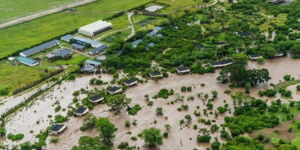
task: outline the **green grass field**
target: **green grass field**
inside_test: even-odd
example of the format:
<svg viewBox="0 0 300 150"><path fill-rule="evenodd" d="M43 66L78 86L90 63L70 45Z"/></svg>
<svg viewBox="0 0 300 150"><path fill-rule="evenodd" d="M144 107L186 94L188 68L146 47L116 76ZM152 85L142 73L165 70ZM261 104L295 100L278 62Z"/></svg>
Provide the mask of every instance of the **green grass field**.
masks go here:
<svg viewBox="0 0 300 150"><path fill-rule="evenodd" d="M10 92L14 91L19 88L23 87L29 84L34 81L41 79L43 76L47 75L52 71L56 70L56 65L66 65L70 66L70 68L75 65L77 66L86 59L86 57L75 53L71 59L67 60L58 60L53 62L46 60L42 56L42 60L38 66L30 67L20 64L16 65L8 61L2 61L0 64L1 71L0 74L1 81L0 79L0 86L3 87L8 88Z"/></svg>
<svg viewBox="0 0 300 150"><path fill-rule="evenodd" d="M28 15L33 13L36 12L53 8L69 3L74 2L79 0L0 0L0 12L1 16L0 19L0 23L1 23L5 22L14 18L18 18L19 17Z"/></svg>
<svg viewBox="0 0 300 150"><path fill-rule="evenodd" d="M15 52L23 49L50 39L63 34L74 30L86 24L88 24L97 20L103 19L114 14L103 13L103 12L118 11L125 11L143 4L148 2L151 0L102 0L94 3L76 8L76 12L62 12L43 17L32 21L21 24L8 28L0 30L0 39L1 43L0 48L0 58L8 56Z"/></svg>

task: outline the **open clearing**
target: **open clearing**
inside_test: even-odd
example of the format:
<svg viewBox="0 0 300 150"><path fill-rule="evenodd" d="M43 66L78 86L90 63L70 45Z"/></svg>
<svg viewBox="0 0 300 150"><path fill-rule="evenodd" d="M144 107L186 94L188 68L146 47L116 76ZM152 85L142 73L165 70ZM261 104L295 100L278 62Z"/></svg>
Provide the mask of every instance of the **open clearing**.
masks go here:
<svg viewBox="0 0 300 150"><path fill-rule="evenodd" d="M12 19L15 18L19 17L24 16L35 13L42 10L54 8L69 3L77 1L80 1L78 0L0 0L0 15L1 13L0 23L2 23Z"/></svg>
<svg viewBox="0 0 300 150"><path fill-rule="evenodd" d="M114 12L125 11L132 8L139 6L145 3L149 2L149 0L101 0L87 5L76 8L75 12L65 11L43 17L32 21L17 25L4 29L0 30L0 39L1 43L0 48L0 58L2 58L12 54L18 51L43 42L45 41L72 31L78 29L79 27L95 21L103 19L113 15L113 14L106 12Z"/></svg>

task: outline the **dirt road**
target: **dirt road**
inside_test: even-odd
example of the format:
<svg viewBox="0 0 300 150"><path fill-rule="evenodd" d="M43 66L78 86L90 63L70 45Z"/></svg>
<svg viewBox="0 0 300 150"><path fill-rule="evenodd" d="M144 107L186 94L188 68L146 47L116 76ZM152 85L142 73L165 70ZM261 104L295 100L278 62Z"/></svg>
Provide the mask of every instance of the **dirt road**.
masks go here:
<svg viewBox="0 0 300 150"><path fill-rule="evenodd" d="M4 23L0 24L0 29L8 27L14 25L26 22L37 18L41 17L58 12L71 8L83 5L93 2L97 0L82 0L80 1L65 5L55 8L48 10L42 11L31 15L18 18Z"/></svg>

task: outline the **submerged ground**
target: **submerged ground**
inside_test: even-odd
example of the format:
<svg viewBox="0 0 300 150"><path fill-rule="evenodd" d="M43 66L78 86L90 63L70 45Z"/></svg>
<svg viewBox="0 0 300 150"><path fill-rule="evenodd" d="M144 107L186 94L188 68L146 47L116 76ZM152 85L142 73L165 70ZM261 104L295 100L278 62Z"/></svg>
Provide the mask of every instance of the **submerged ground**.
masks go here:
<svg viewBox="0 0 300 150"><path fill-rule="evenodd" d="M102 104L95 107L91 112L98 117L108 117L115 124L118 129L115 140L116 146L123 141L127 141L131 144L135 145L139 147L143 147L143 141L139 137L137 141L129 140L133 136L137 136L143 129L151 127L156 127L164 131L166 124L170 124L171 128L168 138L164 140L164 144L159 148L164 149L173 149L177 150L198 148L199 149L204 149L210 145L204 144L197 144L194 138L198 135L198 130L194 129L192 125L196 124L200 128L209 128L209 126L198 122L198 118L192 114L196 111L202 112L207 107L204 105L205 101L197 96L200 93L208 93L211 97L211 91L216 90L218 93L218 98L213 102L214 108L212 112L216 111L216 108L228 104L230 109L233 109L233 102L230 95L224 93L224 91L229 89L228 85L220 84L216 79L218 72L202 75L191 74L185 75L179 75L171 74L168 78L157 81L150 80L147 82L128 89L125 93L127 97L132 99L131 105L139 104L143 109L134 116L130 116L125 112L121 112L118 116L111 112L108 107ZM63 108L67 108L72 102L72 93L80 88L89 89L97 88L101 90L101 86L89 86L89 80L95 76L91 75L77 78L76 80L63 83L39 98L31 105L15 114L6 124L7 132L15 134L20 133L25 133L24 139L16 143L21 143L27 141L36 141L35 135L47 127L52 119L48 116L53 116L57 114L65 115L66 112L61 111L57 112L54 111L55 107L59 105ZM268 68L272 78L269 82L251 90L250 95L259 98L258 91L269 88L271 83L276 84L282 82L284 74L289 74L297 79L300 74L300 70L296 69L300 64L300 60L296 60L288 58L278 58L280 59L268 60L265 64L260 65L255 62L249 62L249 68ZM79 130L84 120L78 117L71 117L67 123L68 129L62 134L58 136L59 142L55 144L48 143L48 149L56 149L67 150L72 148L77 142L80 137L84 135L93 136L99 135L94 129L83 132ZM147 94L151 97L158 93L162 88L172 89L177 93L185 97L183 101L174 101L176 98L176 94L166 99L152 99L154 102L153 106L148 106L144 96ZM224 116L230 116L233 114L227 113L216 118L215 115L201 116L207 120L216 120L215 124L220 125L224 123ZM184 116L189 114L193 117L190 125L180 125L180 120L184 119ZM164 116L159 117L154 114L157 107L163 107ZM182 86L188 86L192 87L192 92L182 93L180 90ZM124 126L125 121L136 122L138 126L132 126L128 128ZM187 111L176 111L182 104L190 106ZM113 78L105 74L100 76L103 81L109 81ZM293 90L293 99L296 100L300 98L300 94ZM211 136L216 137L220 136L220 132L216 132ZM14 142L6 140L5 143L12 145ZM196 98L193 100L186 100L192 96ZM275 99L277 98L270 98L269 103ZM239 91L237 88L231 92ZM81 94L80 98L86 97ZM283 100L284 103L289 100ZM175 103L171 104L172 100Z"/></svg>

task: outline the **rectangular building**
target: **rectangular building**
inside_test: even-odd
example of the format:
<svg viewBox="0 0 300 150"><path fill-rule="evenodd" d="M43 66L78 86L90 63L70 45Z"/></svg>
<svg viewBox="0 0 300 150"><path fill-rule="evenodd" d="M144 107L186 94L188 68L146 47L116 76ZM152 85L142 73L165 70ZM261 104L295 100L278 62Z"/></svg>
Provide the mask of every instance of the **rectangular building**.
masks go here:
<svg viewBox="0 0 300 150"><path fill-rule="evenodd" d="M53 47L60 44L58 40L53 40L42 44L29 49L24 51L20 53L20 56L27 57L35 54L45 50L49 48Z"/></svg>
<svg viewBox="0 0 300 150"><path fill-rule="evenodd" d="M89 24L79 28L78 33L88 36L92 37L100 33L112 28L112 23L105 21L100 20L98 21L97 21L93 23Z"/></svg>
<svg viewBox="0 0 300 150"><path fill-rule="evenodd" d="M20 56L18 57L17 58L17 59L19 62L28 66L32 66L30 67L35 66L39 64L39 62L33 59L26 57Z"/></svg>

